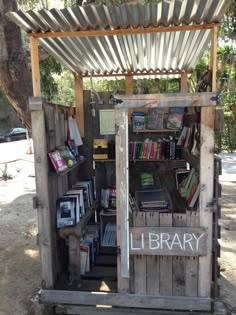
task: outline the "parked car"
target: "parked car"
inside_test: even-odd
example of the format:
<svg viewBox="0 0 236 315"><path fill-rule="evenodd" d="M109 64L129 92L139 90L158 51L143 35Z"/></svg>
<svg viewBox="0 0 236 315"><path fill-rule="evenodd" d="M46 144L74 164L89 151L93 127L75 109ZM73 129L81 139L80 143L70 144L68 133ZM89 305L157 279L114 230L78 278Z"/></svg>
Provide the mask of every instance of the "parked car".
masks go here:
<svg viewBox="0 0 236 315"><path fill-rule="evenodd" d="M0 142L8 142L17 140L26 139L27 137L27 132L25 128L10 128L12 129L8 129L4 134L0 135Z"/></svg>

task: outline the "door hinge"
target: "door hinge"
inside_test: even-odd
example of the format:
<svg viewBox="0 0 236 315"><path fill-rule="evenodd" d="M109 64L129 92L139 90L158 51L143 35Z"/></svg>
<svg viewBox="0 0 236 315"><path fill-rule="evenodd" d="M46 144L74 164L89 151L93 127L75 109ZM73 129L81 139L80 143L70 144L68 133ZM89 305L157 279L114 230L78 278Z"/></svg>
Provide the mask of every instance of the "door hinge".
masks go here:
<svg viewBox="0 0 236 315"><path fill-rule="evenodd" d="M35 196L32 198L33 204L33 209L38 209L40 205L40 204L38 200L37 196Z"/></svg>

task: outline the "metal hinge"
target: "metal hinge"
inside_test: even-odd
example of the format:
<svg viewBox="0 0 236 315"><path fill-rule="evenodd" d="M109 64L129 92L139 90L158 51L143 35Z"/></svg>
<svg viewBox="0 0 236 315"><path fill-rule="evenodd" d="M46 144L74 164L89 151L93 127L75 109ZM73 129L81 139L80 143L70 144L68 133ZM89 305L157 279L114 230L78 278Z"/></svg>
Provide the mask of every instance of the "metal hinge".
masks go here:
<svg viewBox="0 0 236 315"><path fill-rule="evenodd" d="M117 255L121 255L121 250L120 246L117 246Z"/></svg>
<svg viewBox="0 0 236 315"><path fill-rule="evenodd" d="M38 200L37 196L36 196L32 198L33 204L33 209L38 209L40 205L40 204Z"/></svg>

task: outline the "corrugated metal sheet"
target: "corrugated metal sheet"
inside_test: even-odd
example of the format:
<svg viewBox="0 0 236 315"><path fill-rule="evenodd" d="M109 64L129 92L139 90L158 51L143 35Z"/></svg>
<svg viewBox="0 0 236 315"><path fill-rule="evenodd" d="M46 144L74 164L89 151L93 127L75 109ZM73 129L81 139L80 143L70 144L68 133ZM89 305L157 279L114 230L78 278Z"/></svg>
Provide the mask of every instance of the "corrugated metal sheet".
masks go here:
<svg viewBox="0 0 236 315"><path fill-rule="evenodd" d="M93 37L41 38L40 42L43 47L69 69L74 72L82 75L105 74L147 73L159 71L189 71L193 69L202 53L209 43L210 35L210 30L191 31L124 35ZM152 2L144 6L139 4L126 4L119 6L98 6L92 5L61 10L53 9L49 11L43 10L36 12L32 11L11 13L9 15L12 20L28 33L60 32L97 30L158 27L163 26L219 23L231 0L164 0L157 3Z"/></svg>

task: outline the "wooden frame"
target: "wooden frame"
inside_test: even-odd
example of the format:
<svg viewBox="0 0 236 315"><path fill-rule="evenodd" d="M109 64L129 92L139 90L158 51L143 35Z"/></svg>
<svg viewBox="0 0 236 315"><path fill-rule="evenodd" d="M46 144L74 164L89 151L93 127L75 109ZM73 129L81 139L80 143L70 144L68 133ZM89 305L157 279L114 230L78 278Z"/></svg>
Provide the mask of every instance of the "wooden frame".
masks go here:
<svg viewBox="0 0 236 315"><path fill-rule="evenodd" d="M79 31L71 32L58 32L36 33L30 33L26 34L30 37L39 38L51 38L74 37L88 37L105 36L124 35L135 34L133 35L140 34L148 34L152 33L171 32L188 31L201 30L207 30L212 29L220 24L216 23L214 24L189 25L170 26L164 27L157 27L130 29L124 29L104 30L106 29L100 30Z"/></svg>
<svg viewBox="0 0 236 315"><path fill-rule="evenodd" d="M42 274L42 287L50 290L43 289L41 293L41 302L46 303L93 305L99 304L128 307L147 308L175 309L179 310L184 309L204 311L209 311L211 307L210 291L211 283L212 220L213 178L214 116L216 101L216 40L218 24L203 25L179 26L141 29L113 30L102 30L71 32L40 33L28 34L30 38L33 86L34 96L38 98L41 94L39 65L38 44L38 38L82 37L87 36L106 36L184 31L210 29L212 34L211 64L212 72L212 93L205 93L187 94L187 73L181 73L181 93L170 95L143 95L143 100L138 104L137 97L132 97L133 89L133 74L126 74L126 91L125 104L116 105L116 125L117 129L116 142L116 167L117 179L116 183L118 200L117 205L117 244L120 251L118 255L118 293L94 293L70 291L51 290L54 285L53 247L52 222L50 210L49 182L48 178L47 145L43 107L36 104L31 113L33 122L32 127L34 142L36 180L38 207L38 218L40 235L39 240ZM168 296L168 289L165 296L134 294L129 294L130 287L129 278L130 267L129 262L129 230L128 226L129 218L129 206L128 197L129 193L128 170L128 108L146 107L147 108L155 106L161 107L178 106L181 101L183 106L197 106L201 108L201 154L200 167L200 181L201 185L200 202L200 226L208 231L207 246L207 256L199 258L198 297ZM81 137L84 137L83 84L83 76L75 76L76 119L80 128ZM71 250L78 250L79 246L74 236L70 236ZM79 253L71 260L75 267L79 267ZM168 222L162 222L165 226L172 225ZM158 74L175 74L174 73L155 73ZM155 75L153 72L145 75ZM163 260L164 265L169 261ZM124 74L114 75L119 76Z"/></svg>

